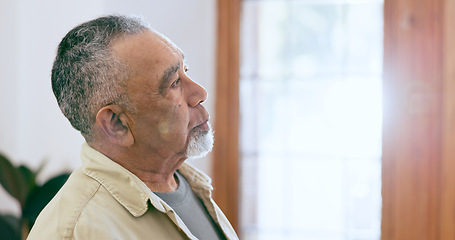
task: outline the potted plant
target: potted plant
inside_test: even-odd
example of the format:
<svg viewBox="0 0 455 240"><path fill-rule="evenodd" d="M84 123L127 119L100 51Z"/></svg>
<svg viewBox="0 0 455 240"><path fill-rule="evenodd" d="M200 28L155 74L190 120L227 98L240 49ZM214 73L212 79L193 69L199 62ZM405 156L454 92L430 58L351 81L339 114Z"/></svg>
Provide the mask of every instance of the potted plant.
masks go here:
<svg viewBox="0 0 455 240"><path fill-rule="evenodd" d="M26 238L38 215L47 204L55 195L69 177L70 173L64 173L50 179L41 185L36 182L36 178L42 168L42 164L35 172L23 165L17 167L13 166L11 162L4 155L0 154L0 183L7 192L19 202L21 209L21 216L19 217L11 215L0 214L0 231L2 240L17 240L26 239Z"/></svg>

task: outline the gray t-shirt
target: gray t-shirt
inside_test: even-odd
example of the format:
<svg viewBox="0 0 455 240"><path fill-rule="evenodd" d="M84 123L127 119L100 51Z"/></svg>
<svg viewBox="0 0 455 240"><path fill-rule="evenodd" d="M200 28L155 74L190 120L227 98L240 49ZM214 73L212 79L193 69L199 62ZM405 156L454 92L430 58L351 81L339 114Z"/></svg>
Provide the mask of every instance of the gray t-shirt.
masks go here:
<svg viewBox="0 0 455 240"><path fill-rule="evenodd" d="M176 170L176 174L179 184L179 185L176 191L168 193L163 193L155 192L155 194L165 201L170 206L171 206L180 217L194 236L201 240L207 240L226 239L221 231L210 216L199 198L195 195L186 179Z"/></svg>

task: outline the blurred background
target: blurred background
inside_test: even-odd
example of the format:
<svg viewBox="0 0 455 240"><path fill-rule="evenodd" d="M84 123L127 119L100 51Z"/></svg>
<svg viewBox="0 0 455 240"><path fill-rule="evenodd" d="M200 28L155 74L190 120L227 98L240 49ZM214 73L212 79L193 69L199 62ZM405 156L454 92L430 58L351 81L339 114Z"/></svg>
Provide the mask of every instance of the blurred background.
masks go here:
<svg viewBox="0 0 455 240"><path fill-rule="evenodd" d="M2 0L0 6L0 151L12 159L14 163L36 168L45 160L46 164L38 180L42 181L63 171L72 170L80 166L79 153L83 139L60 112L50 87L50 71L57 46L62 37L76 25L105 14L142 15L154 28L170 38L185 52L190 68L189 75L207 89L209 97L205 105L211 113L211 121L215 129L215 150L207 158L192 160L195 166L208 173L214 180L216 200L235 227L241 239L250 240L394 240L424 240L455 239L455 111L455 7L455 2L447 0L195 0L134 0L130 1L106 0L56 1ZM20 214L19 204L0 187L0 213Z"/></svg>
<svg viewBox="0 0 455 240"><path fill-rule="evenodd" d="M240 169L244 170L242 189L241 218L244 228L245 239L380 239L381 185L382 83L383 25L383 0L370 1L243 1L241 20L240 115ZM249 208L256 208L257 214L253 218Z"/></svg>

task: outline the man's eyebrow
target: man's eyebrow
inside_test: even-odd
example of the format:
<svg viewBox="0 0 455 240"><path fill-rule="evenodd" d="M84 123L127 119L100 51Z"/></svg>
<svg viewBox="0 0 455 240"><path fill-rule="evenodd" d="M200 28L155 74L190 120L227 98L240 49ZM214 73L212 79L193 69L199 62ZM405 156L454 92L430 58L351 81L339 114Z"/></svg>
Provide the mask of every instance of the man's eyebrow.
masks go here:
<svg viewBox="0 0 455 240"><path fill-rule="evenodd" d="M168 84L172 79L172 77L179 69L180 68L180 64L178 63L165 70L164 72L161 81L159 89L159 93L162 94L165 89L167 88Z"/></svg>

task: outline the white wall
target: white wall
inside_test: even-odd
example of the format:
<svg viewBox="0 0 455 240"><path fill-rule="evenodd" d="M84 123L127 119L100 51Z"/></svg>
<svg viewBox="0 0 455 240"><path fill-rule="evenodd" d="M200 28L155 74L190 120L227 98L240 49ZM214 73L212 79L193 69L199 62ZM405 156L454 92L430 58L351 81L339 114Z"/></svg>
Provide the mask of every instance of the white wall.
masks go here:
<svg viewBox="0 0 455 240"><path fill-rule="evenodd" d="M24 0L2 0L0 4L0 123L0 151L8 156L17 164L25 164L34 169L46 159L47 163L40 177L41 181L66 169L73 170L80 165L79 153L83 139L77 131L72 128L59 109L51 89L50 72L57 45L63 36L76 25L99 16L111 13L140 15L150 22L152 27L169 37L184 51L190 66L190 76L206 88L210 96L205 105L213 115L214 104L215 52L216 24L216 0L133 0L129 1L113 0L85 0L73 1L51 0L40 1ZM0 188L0 212L19 213L18 204ZM193 160L193 164L210 174L210 157L199 160Z"/></svg>

